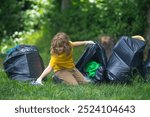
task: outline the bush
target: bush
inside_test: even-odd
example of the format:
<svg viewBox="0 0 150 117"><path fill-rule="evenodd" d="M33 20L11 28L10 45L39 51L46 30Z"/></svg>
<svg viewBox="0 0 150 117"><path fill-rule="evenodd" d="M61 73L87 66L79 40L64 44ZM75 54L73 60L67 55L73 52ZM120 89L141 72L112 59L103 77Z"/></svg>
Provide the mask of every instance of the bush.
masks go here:
<svg viewBox="0 0 150 117"><path fill-rule="evenodd" d="M150 2L147 0L145 0L141 2L140 0L127 0L123 1L117 0L110 1L112 0L96 0L96 1L92 3L86 0L79 0L81 1L74 0L76 1L72 1L71 7L68 9L62 11L58 10L60 6L56 3L57 2L51 3L55 6L50 9L47 17L51 20L48 24L50 28L51 26L51 31L52 35L56 34L58 32L62 31L67 33L71 35L72 39L75 40L91 39L101 34L107 34L112 35L112 36L117 38L121 36L122 35L135 35L137 34L144 35L146 27L147 27L146 16L148 9L149 6L146 5Z"/></svg>

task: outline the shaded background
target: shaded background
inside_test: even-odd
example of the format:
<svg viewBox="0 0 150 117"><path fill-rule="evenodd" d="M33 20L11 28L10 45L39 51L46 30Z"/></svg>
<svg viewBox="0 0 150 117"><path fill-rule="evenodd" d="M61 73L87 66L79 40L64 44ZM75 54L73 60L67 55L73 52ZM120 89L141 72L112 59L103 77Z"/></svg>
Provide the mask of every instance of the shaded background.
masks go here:
<svg viewBox="0 0 150 117"><path fill-rule="evenodd" d="M4 56L9 50L11 48L19 44L28 44L37 46L42 56L45 63L47 64L49 60L49 54L50 42L53 36L58 32L62 31L70 35L72 41L77 40L95 40L101 35L107 34L113 37L117 41L121 35L125 35L129 36L138 34L144 36L147 42L147 45L149 45L150 33L150 0L112 0L52 0L1 0L0 9L0 58L4 58ZM0 62L3 60L1 59Z"/></svg>

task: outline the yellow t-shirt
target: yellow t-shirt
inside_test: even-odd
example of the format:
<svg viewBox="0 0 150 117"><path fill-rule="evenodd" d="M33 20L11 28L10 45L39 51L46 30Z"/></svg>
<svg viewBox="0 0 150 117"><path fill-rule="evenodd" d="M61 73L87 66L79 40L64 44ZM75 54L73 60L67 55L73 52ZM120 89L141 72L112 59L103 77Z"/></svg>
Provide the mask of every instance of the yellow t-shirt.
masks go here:
<svg viewBox="0 0 150 117"><path fill-rule="evenodd" d="M62 69L71 69L75 68L75 66L73 58L73 49L72 49L69 55L65 55L67 54L65 52L57 56L58 55L51 55L51 57L49 65L53 68L54 72L55 72Z"/></svg>

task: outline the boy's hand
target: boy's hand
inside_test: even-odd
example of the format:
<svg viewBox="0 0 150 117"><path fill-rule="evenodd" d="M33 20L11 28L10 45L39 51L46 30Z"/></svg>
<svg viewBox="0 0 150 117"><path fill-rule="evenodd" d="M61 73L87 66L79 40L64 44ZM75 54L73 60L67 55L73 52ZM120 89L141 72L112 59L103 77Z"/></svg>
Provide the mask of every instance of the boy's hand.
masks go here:
<svg viewBox="0 0 150 117"><path fill-rule="evenodd" d="M43 85L42 81L38 79L35 81L31 82L32 85Z"/></svg>
<svg viewBox="0 0 150 117"><path fill-rule="evenodd" d="M41 84L42 84L42 81L37 79L36 82L36 83Z"/></svg>

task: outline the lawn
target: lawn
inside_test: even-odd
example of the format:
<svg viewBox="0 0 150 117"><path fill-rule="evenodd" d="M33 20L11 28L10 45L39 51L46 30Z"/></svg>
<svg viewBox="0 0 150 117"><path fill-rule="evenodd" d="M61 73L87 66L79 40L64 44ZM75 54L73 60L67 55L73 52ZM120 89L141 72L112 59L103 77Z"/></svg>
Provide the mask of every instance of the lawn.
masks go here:
<svg viewBox="0 0 150 117"><path fill-rule="evenodd" d="M9 79L3 70L0 70L0 99L3 100L149 100L150 98L150 83L144 83L139 81L135 81L131 84L130 85L124 84L113 84L105 83L97 84L97 85L89 83L90 84L82 84L78 86L73 86L62 84L56 84L52 82L51 78L50 78L46 81L45 81L43 86L34 86L29 83L31 82L21 82Z"/></svg>

